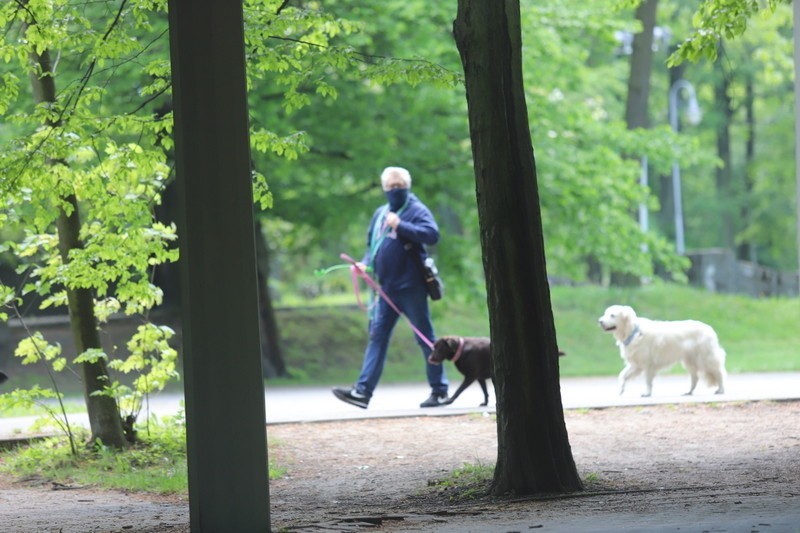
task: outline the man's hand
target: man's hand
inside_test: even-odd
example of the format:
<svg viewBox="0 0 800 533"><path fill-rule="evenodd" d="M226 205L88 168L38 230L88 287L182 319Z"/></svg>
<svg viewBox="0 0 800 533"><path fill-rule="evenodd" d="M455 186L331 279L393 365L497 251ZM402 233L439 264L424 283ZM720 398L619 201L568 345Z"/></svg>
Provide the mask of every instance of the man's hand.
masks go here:
<svg viewBox="0 0 800 533"><path fill-rule="evenodd" d="M396 230L396 229L400 222L400 218L397 214L393 212L387 213L385 221L387 225Z"/></svg>

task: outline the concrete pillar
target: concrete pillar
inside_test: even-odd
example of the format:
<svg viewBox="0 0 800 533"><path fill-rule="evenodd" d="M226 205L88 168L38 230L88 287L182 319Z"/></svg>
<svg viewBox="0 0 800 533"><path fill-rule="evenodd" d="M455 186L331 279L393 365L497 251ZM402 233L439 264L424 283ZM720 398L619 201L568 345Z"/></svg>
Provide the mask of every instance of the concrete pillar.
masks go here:
<svg viewBox="0 0 800 533"><path fill-rule="evenodd" d="M258 318L257 284L253 223L253 212L243 36L242 6L241 2L199 2L195 0L169 0L169 14L177 170L180 209L179 232L188 462L191 532L264 532L270 529L266 432Z"/></svg>

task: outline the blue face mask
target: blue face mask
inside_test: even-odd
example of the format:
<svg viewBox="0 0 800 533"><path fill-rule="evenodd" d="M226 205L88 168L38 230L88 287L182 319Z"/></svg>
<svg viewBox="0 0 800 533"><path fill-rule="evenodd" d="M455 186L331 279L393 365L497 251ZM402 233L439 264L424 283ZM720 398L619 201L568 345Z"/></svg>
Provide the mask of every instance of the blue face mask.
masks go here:
<svg viewBox="0 0 800 533"><path fill-rule="evenodd" d="M405 188L403 189L392 189L385 192L389 205L391 211L396 212L404 206L408 198L409 189Z"/></svg>

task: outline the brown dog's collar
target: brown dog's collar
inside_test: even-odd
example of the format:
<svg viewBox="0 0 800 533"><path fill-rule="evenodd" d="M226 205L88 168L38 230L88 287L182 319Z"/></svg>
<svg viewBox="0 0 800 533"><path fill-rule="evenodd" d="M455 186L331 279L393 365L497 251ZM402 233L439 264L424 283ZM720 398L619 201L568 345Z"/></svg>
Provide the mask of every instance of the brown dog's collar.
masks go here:
<svg viewBox="0 0 800 533"><path fill-rule="evenodd" d="M459 337L459 342L458 347L451 361L454 363L460 358L463 352L463 350L465 342L463 337Z"/></svg>

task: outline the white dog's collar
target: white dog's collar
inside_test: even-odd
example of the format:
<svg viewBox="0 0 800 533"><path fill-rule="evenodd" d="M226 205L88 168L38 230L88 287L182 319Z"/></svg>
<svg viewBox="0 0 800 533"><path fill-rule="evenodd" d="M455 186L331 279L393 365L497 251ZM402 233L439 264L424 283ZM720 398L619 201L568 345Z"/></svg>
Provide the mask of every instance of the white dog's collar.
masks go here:
<svg viewBox="0 0 800 533"><path fill-rule="evenodd" d="M641 334L640 328L639 328L638 324L634 326L634 328L630 334L623 342L623 346L628 346L634 339L637 335L637 334Z"/></svg>

